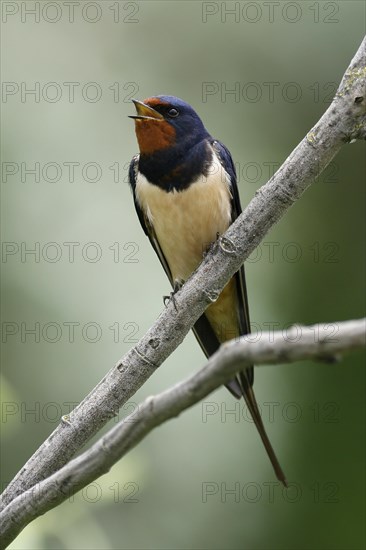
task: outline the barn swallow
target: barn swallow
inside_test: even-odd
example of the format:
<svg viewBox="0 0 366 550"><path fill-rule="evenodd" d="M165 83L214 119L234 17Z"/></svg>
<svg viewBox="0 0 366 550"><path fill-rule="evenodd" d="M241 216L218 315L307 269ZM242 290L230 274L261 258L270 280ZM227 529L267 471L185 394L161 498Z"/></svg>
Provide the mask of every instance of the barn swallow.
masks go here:
<svg viewBox="0 0 366 550"><path fill-rule="evenodd" d="M131 116L135 121L135 128L140 154L133 157L129 171L129 182L132 189L135 207L142 227L149 239L174 289L185 282L202 261L204 253L241 213L241 208L234 164L230 152L222 143L211 136L197 114L189 104L175 97L160 95L143 101L133 100L137 113ZM193 327L193 331L207 358L216 352L222 342L250 333L249 311L244 269L243 265L225 287L216 302L209 306ZM243 396L257 428L278 479L287 487L286 479L265 430L253 390L254 371L252 366L238 373L226 386L237 399Z"/></svg>

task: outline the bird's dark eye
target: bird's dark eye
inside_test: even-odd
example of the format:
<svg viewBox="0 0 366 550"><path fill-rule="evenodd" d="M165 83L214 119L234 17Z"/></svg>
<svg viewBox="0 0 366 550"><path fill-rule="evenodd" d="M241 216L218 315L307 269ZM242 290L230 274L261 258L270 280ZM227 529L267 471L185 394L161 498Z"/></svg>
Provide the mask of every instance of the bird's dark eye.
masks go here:
<svg viewBox="0 0 366 550"><path fill-rule="evenodd" d="M168 115L173 118L178 116L179 115L179 111L177 109L173 108L172 108L168 110Z"/></svg>

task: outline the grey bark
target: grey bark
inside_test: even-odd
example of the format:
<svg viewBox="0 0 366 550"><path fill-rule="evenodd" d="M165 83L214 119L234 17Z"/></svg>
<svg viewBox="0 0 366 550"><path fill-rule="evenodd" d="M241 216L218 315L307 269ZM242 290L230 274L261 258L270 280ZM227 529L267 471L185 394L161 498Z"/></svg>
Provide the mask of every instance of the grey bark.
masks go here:
<svg viewBox="0 0 366 550"><path fill-rule="evenodd" d="M260 189L243 213L213 247L197 270L176 295L177 310L171 302L147 333L106 375L81 403L66 417L22 468L5 490L1 498L0 510L7 506L11 501L64 466L107 421L117 414L120 407L136 392L182 341L190 329L209 304L216 299L227 282L261 241L270 229L313 182L343 145L357 139L366 139L366 67L365 58L366 38L361 45L346 71L333 102L319 121L309 132L267 184Z"/></svg>
<svg viewBox="0 0 366 550"><path fill-rule="evenodd" d="M181 413L230 380L235 373L254 364L258 365L287 363L305 359L328 360L342 352L364 347L366 343L366 319L331 324L331 335L328 325L316 325L311 327L297 326L285 336L282 331L261 334L260 341L252 342L246 337L224 344L217 353L212 356L204 367L195 374L182 382L156 396L147 398L133 413L110 430L88 450L70 462L48 478L15 498L0 515L1 548L6 548L16 537L26 525L49 510L57 506L81 489L102 475L108 472L113 465L157 426Z"/></svg>

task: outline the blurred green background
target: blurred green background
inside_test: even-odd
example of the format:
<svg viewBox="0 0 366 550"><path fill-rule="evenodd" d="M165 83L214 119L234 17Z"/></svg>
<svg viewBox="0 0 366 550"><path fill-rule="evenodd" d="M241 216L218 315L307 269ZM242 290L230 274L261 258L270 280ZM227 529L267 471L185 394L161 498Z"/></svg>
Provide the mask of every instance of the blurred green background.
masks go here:
<svg viewBox="0 0 366 550"><path fill-rule="evenodd" d="M137 220L126 178L128 163L137 150L130 99L162 94L178 95L196 108L210 132L229 147L238 167L241 198L244 206L325 111L345 70L360 43L365 27L364 2L108 2L97 2L40 2L3 2L2 42L3 118L2 236L3 240L2 315L2 482L5 486L73 404L79 402L118 359L144 334L162 310L162 296L170 291L167 280ZM155 431L103 478L73 499L29 525L12 545L12 549L170 549L358 549L364 547L365 487L364 354L355 352L336 365L305 363L256 369L255 389L269 435L292 486L285 492L277 482L260 441L244 407L222 389L197 406ZM273 230L246 264L252 320L258 334L270 326L285 330L292 323L329 323L365 315L364 145L360 142L344 147L328 169ZM167 388L201 367L206 361L191 334L121 412L128 415L141 399Z"/></svg>

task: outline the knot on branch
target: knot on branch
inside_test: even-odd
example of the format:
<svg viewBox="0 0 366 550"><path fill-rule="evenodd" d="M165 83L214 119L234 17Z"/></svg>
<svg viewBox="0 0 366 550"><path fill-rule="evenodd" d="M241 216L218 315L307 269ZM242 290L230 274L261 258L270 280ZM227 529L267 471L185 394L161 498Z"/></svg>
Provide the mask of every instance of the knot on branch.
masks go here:
<svg viewBox="0 0 366 550"><path fill-rule="evenodd" d="M213 303L214 302L217 300L220 294L220 292L219 291L214 289L212 290L203 289L203 294L206 299L206 301Z"/></svg>
<svg viewBox="0 0 366 550"><path fill-rule="evenodd" d="M157 338L153 338L151 339L150 339L148 343L149 343L149 344L153 349L157 349L158 348L160 344L160 340Z"/></svg>
<svg viewBox="0 0 366 550"><path fill-rule="evenodd" d="M231 255L235 254L237 252L237 248L235 244L228 238L224 236L219 239L219 246L226 254Z"/></svg>
<svg viewBox="0 0 366 550"><path fill-rule="evenodd" d="M56 490L58 489L60 492L66 496L66 498L70 498L72 495L72 487L73 479L72 475L68 475L63 479L60 482L56 483Z"/></svg>
<svg viewBox="0 0 366 550"><path fill-rule="evenodd" d="M134 346L133 351L138 355L139 359L140 359L149 366L155 369L159 366L155 364L151 361L149 359L144 353L139 351L136 346L135 348Z"/></svg>
<svg viewBox="0 0 366 550"><path fill-rule="evenodd" d="M61 416L61 423L64 424L68 425L69 427L71 424L71 418L69 414L68 414Z"/></svg>
<svg viewBox="0 0 366 550"><path fill-rule="evenodd" d="M315 132L311 131L306 135L306 139L310 146L315 147L316 143L316 136Z"/></svg>
<svg viewBox="0 0 366 550"><path fill-rule="evenodd" d="M123 373L123 372L127 367L127 365L121 361L120 361L116 363L115 367L119 372Z"/></svg>
<svg viewBox="0 0 366 550"><path fill-rule="evenodd" d="M345 102L345 115L350 121L354 123L352 130L348 132L343 141L349 143L359 139L366 139L366 98L365 94L366 82L366 66L362 65L360 66L355 66L346 72L335 97L336 100ZM359 61L364 63L363 58Z"/></svg>

